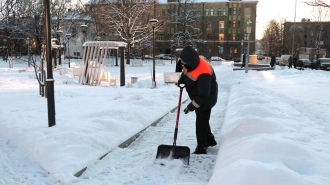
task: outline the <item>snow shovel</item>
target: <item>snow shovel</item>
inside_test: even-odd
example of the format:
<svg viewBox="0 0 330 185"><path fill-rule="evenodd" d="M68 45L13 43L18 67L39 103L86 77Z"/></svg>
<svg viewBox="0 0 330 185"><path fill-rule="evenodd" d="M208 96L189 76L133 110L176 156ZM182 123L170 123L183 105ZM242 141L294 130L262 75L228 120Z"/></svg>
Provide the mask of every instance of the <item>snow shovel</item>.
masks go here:
<svg viewBox="0 0 330 185"><path fill-rule="evenodd" d="M182 93L184 86L183 87L179 86L180 88L180 93L178 107L176 122L173 145L159 145L158 148L155 163L160 163L161 165L165 165L166 162L167 161L163 159L171 159L169 160L177 159L181 159L185 165L189 165L190 152L190 148L186 146L177 146L176 143L178 130L178 126L180 114L180 110L181 104Z"/></svg>

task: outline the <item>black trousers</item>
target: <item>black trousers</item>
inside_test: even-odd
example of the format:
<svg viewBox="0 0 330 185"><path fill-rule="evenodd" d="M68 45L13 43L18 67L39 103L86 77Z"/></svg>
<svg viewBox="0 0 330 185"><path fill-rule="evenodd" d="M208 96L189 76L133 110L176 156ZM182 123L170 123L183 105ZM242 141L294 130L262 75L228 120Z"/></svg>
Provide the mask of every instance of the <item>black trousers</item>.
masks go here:
<svg viewBox="0 0 330 185"><path fill-rule="evenodd" d="M195 110L196 118L196 135L198 147L202 147L203 148L207 146L207 139L213 135L211 131L210 125L209 122L211 113L211 109L207 109L201 110L197 109Z"/></svg>

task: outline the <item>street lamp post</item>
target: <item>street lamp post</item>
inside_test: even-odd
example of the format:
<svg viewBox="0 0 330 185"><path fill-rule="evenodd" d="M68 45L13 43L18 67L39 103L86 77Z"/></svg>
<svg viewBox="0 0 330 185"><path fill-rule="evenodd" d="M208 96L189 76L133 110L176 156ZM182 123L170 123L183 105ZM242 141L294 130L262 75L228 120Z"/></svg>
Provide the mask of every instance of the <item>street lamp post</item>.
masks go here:
<svg viewBox="0 0 330 185"><path fill-rule="evenodd" d="M30 67L30 38L27 38L26 42L28 46L28 67Z"/></svg>
<svg viewBox="0 0 330 185"><path fill-rule="evenodd" d="M3 39L3 41L5 45L5 48L6 46L4 53L3 51L4 58L6 61L7 64L8 50L7 43L7 39L5 39L7 38Z"/></svg>
<svg viewBox="0 0 330 185"><path fill-rule="evenodd" d="M67 40L68 46L68 57L69 59L68 64L70 69L70 48L69 41L70 43L71 34L66 34L66 37L68 41Z"/></svg>
<svg viewBox="0 0 330 185"><path fill-rule="evenodd" d="M243 61L242 55L243 57L243 47L244 43L243 42L243 38L241 41L241 54L240 58L241 62L243 62L242 59Z"/></svg>
<svg viewBox="0 0 330 185"><path fill-rule="evenodd" d="M83 24L85 25L80 25L81 29L82 33L83 31L84 38L84 42L86 42L86 37L87 25Z"/></svg>
<svg viewBox="0 0 330 185"><path fill-rule="evenodd" d="M250 26L252 22L250 20L247 22L248 28L247 26L248 40L247 55L247 57L245 65L245 73L248 73L248 67L249 59L249 55L250 51L249 50L250 36L251 30L251 26Z"/></svg>
<svg viewBox="0 0 330 185"><path fill-rule="evenodd" d="M64 32L62 30L58 30L56 31L57 35L57 37L59 44L58 42L59 46L58 48L59 58L59 65L63 66L62 65L61 60L62 53L62 49L61 38L60 40L61 36L61 34Z"/></svg>
<svg viewBox="0 0 330 185"><path fill-rule="evenodd" d="M153 34L153 69L152 84L152 88L155 88L156 87L155 74L155 28L158 21L157 19L151 19L148 21L152 24Z"/></svg>
<svg viewBox="0 0 330 185"><path fill-rule="evenodd" d="M316 55L317 59L319 59L319 54L320 46L324 45L323 44L323 41L319 41L318 45L317 46L317 57Z"/></svg>

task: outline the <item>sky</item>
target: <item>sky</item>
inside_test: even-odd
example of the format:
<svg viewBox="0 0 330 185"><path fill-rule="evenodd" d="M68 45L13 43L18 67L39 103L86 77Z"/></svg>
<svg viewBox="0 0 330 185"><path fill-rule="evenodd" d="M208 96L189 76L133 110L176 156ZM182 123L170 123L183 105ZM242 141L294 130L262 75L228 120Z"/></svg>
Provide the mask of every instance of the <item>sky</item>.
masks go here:
<svg viewBox="0 0 330 185"><path fill-rule="evenodd" d="M212 110L210 122L212 131L218 144L214 147L208 148L206 155L197 155L191 154L189 166L184 166L181 160L167 160L165 167L154 163L158 145L172 145L180 89L173 84L164 85L164 72L174 72L175 64L167 60L164 65L155 65L157 88L151 89L151 77L152 61L145 61L142 66L136 67L125 65L126 77L126 86L111 86L105 80L98 86L79 85L77 77L73 77L65 59L62 70L58 69L54 71L54 89L55 93L56 125L48 128L47 100L39 95L38 85L32 68L27 68L26 58L14 60L14 68L10 69L7 62L0 60L0 185L16 184L21 185L53 185L57 184L72 185L122 185L126 184L137 185L217 185L221 184L232 185L330 185L330 116L328 112L330 101L326 98L330 92L329 79L329 72L309 69L299 70L286 68L281 70L279 66L269 71L233 71L233 61L212 63L219 86L218 102ZM196 148L195 129L195 113L184 114L180 112L177 146L188 146L192 152ZM117 147L122 143L145 128L148 128L132 144L125 148ZM107 61L105 70L118 79L120 75L119 66L111 66ZM181 112L190 101L184 89ZM78 171L88 167L79 177L74 176ZM138 77L138 81L131 85L131 77ZM148 127L159 119L157 126ZM80 60L71 59L79 66Z"/></svg>
<svg viewBox="0 0 330 185"><path fill-rule="evenodd" d="M279 23L284 18L288 21L293 22L295 19L295 0L276 0L277 1L269 0L260 0L258 1L257 10L257 17L256 32L256 36L257 40L262 38L262 34L267 25L268 22L273 19L277 20ZM305 18L314 19L313 14L313 7L306 5L305 2L313 2L313 0L296 0L297 1L296 8L296 22L300 22L302 18ZM324 1L328 3L328 0Z"/></svg>

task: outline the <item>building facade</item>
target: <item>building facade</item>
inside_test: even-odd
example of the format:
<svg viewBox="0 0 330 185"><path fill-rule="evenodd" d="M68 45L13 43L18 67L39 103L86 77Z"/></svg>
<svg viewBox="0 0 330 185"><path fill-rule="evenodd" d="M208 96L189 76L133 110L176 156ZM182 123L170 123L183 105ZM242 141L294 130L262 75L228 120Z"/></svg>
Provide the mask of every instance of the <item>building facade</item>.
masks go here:
<svg viewBox="0 0 330 185"><path fill-rule="evenodd" d="M206 57L217 56L227 59L238 57L243 53L247 53L248 46L249 44L249 54L254 54L255 48L256 13L258 1L250 0L229 0L226 1L200 2L196 1L193 3L197 5L197 12L201 12L200 21L196 21L193 39L195 41L195 45L200 54ZM171 47L171 42L172 36L176 31L174 25L169 22L166 28L157 32L156 37L156 54L164 53L167 54L174 53L176 48L183 45L176 44L175 47ZM156 4L155 10L157 15L161 15L167 17L171 20L170 10L178 10L178 3L173 1L161 4ZM248 31L250 28L250 38L249 40Z"/></svg>
<svg viewBox="0 0 330 185"><path fill-rule="evenodd" d="M152 1L143 1L143 3L152 3L152 5L144 17L148 20L155 18L159 20L159 22L166 22L162 29L157 29L155 35L155 55L162 54L175 54L175 50L180 48L188 44L177 40L173 40L173 35L183 30L174 23L173 14L176 12L178 16L183 10L179 8L188 3L194 5L193 11L199 15L199 19L195 21L191 33L193 42L192 44L198 51L200 55L204 55L205 57L218 56L227 59L239 57L244 53L254 54L255 48L256 16L257 5L258 1L256 0L218 0L202 2L199 0L194 1L188 0L184 1L172 0L161 0L156 3ZM108 30L105 32L100 33L101 40L121 41L115 30ZM86 5L87 14L91 15L96 8L101 11L105 5L100 2L99 4L95 3L87 3ZM148 55L153 53L144 53ZM151 36L150 41L153 40ZM249 46L249 52L247 51Z"/></svg>
<svg viewBox="0 0 330 185"><path fill-rule="evenodd" d="M300 48L314 48L317 50L326 49L326 57L330 57L329 48L330 50L330 22L312 22L308 19L302 19L302 22L284 22L283 41L283 53L297 55Z"/></svg>

